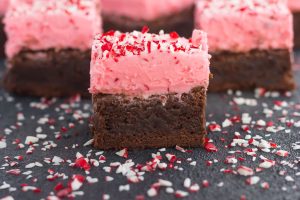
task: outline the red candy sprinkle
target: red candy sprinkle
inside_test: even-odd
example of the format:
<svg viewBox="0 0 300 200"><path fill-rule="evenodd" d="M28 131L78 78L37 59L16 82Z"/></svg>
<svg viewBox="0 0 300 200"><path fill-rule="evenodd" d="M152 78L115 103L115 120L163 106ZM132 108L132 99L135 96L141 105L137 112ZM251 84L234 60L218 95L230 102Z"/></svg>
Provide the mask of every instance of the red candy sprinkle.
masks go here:
<svg viewBox="0 0 300 200"><path fill-rule="evenodd" d="M58 183L54 188L55 191L59 191L63 189L64 187L62 183Z"/></svg>
<svg viewBox="0 0 300 200"><path fill-rule="evenodd" d="M205 149L209 152L217 152L218 150L216 146L212 143L206 143L205 145Z"/></svg>
<svg viewBox="0 0 300 200"><path fill-rule="evenodd" d="M143 27L141 31L143 34L146 33L148 33L150 29L148 28L150 27L144 26Z"/></svg>
<svg viewBox="0 0 300 200"><path fill-rule="evenodd" d="M103 44L101 48L103 52L104 51L110 51L112 48L112 44L110 43L106 43L104 44Z"/></svg>
<svg viewBox="0 0 300 200"><path fill-rule="evenodd" d="M75 165L76 166L85 170L85 171L89 171L91 167L89 163L86 161L84 157L81 157L77 159L76 158Z"/></svg>
<svg viewBox="0 0 300 200"><path fill-rule="evenodd" d="M169 34L172 39L176 39L180 37L179 36L177 32L172 32Z"/></svg>
<svg viewBox="0 0 300 200"><path fill-rule="evenodd" d="M114 36L115 32L114 30L111 30L107 32L102 34L102 38L104 36Z"/></svg>

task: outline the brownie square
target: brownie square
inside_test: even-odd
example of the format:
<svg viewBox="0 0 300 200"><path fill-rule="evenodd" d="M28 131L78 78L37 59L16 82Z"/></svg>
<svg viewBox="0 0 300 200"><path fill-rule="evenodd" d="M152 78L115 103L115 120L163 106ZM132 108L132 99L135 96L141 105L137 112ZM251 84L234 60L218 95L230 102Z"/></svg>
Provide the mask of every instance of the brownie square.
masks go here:
<svg viewBox="0 0 300 200"><path fill-rule="evenodd" d="M197 1L195 19L197 27L202 29L208 33L208 37L210 49L209 50L212 55L211 64L211 70L213 78L209 87L209 91L218 92L230 89L237 90L251 90L255 88L260 87L270 90L288 91L295 88L295 82L293 77L291 60L293 44L293 17L285 2L281 1L264 1L256 0L250 1L220 0L211 0L209 1Z"/></svg>
<svg viewBox="0 0 300 200"><path fill-rule="evenodd" d="M85 0L72 1L66 0L47 1L34 0L30 1L11 1L5 16L5 30L8 37L6 45L7 63L7 68L4 80L4 86L9 92L21 95L55 97L70 96L79 94L85 97L90 96L88 92L89 82L89 73L91 44L93 40L94 35L102 32L102 20L100 14L99 2L95 1Z"/></svg>
<svg viewBox="0 0 300 200"><path fill-rule="evenodd" d="M102 149L119 149L124 148L135 149L171 147L177 145L185 147L199 147L203 145L206 134L205 125L206 92L209 84L210 66L209 60L211 56L208 53L207 36L205 32L198 30L194 30L191 39L180 37L175 32L167 34L156 34L136 31L125 33L117 31L111 31L95 37L92 47L92 58L90 70L91 79L89 90L92 94L93 114L91 125L91 130L94 140L94 147Z"/></svg>
<svg viewBox="0 0 300 200"><path fill-rule="evenodd" d="M7 91L15 93L19 95L54 97L70 96L78 94L82 95L84 97L90 97L88 92L89 84L89 74L90 50L83 51L76 49L66 49L58 50L51 49L43 51L21 51L18 55L13 57L8 63L8 69L5 75L4 82L4 86Z"/></svg>
<svg viewBox="0 0 300 200"><path fill-rule="evenodd" d="M185 93L181 95L176 94L154 95L148 98L134 98L124 95L96 94L92 94L94 115L92 121L92 132L94 139L94 146L101 149L120 149L125 147L132 148L138 148L142 149L146 148L167 147L178 145L185 147L199 147L203 145L206 132L205 125L206 89L203 87L197 87L192 89L189 93Z"/></svg>
<svg viewBox="0 0 300 200"><path fill-rule="evenodd" d="M238 53L225 51L222 52L212 53L211 66L211 71L213 75L213 78L210 83L209 88L209 92L218 92L225 91L229 89L238 90L251 90L260 87L270 90L286 91L295 89L295 82L293 78L292 70L291 55L289 50L254 50L247 52Z"/></svg>

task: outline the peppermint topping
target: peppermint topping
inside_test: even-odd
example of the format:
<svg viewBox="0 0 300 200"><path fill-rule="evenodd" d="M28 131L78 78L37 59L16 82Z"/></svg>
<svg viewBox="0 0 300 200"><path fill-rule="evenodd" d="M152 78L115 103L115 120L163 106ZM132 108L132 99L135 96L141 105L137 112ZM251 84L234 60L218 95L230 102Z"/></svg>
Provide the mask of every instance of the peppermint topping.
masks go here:
<svg viewBox="0 0 300 200"><path fill-rule="evenodd" d="M172 32L168 34L154 34L148 33L149 28L144 26L141 32L136 31L129 33L122 33L118 31L109 31L101 35L97 35L94 40L93 48L97 50L92 57L102 59L107 59L112 58L117 62L119 57L136 55L149 54L154 51L166 52L170 53L179 52L191 54L196 53L203 51L207 52L206 35L203 31L196 30L194 35L195 39L194 40L190 40L180 37L176 32Z"/></svg>

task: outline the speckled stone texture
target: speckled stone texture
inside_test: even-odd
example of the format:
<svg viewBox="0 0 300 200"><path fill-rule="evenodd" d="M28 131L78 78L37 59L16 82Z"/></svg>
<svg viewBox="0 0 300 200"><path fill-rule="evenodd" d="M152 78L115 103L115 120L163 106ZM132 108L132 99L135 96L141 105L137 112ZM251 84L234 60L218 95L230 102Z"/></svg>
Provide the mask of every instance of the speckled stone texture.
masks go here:
<svg viewBox="0 0 300 200"><path fill-rule="evenodd" d="M94 137L94 146L101 149L118 149L126 147L131 149L138 148L171 147L177 145L188 147L198 147L203 144L205 135L205 120L206 90L202 87L197 87L192 89L189 93L185 93L181 95L174 94L160 95L154 95L146 99L142 98L133 98L123 95L113 95L99 94L93 95L93 108L94 112L92 130Z"/></svg>
<svg viewBox="0 0 300 200"><path fill-rule="evenodd" d="M156 196L148 197L148 190L156 187L158 180L165 180L170 181L175 192L179 190L188 192L188 196L180 199L188 200L222 200L226 199L235 200L243 199L252 200L290 200L299 199L299 176L300 150L292 148L295 143L300 144L299 123L300 101L300 91L296 90L289 95L267 93L263 96L255 97L257 93L250 92L222 93L208 93L207 98L206 120L208 125L216 123L221 126L221 130L212 132L210 128L207 128L208 136L218 148L218 152L208 152L203 148L193 148L186 152L182 152L174 148L138 150L128 151L128 158L121 157L111 150L102 152L85 143L92 140L88 126L92 108L91 100L81 99L58 98L50 99L13 96L8 94L0 87L0 153L1 157L0 180L0 199L9 196L16 200L49 199L72 199L79 200L102 199L109 196L111 200L137 199L154 200L179 199L174 193L166 193L166 187L160 187ZM277 149L271 149L271 152L266 152L258 148L254 156L250 156L248 150L256 147L252 145L243 147L230 145L234 138L245 138L248 134L252 137L259 136L278 145ZM248 185L246 177L233 173L224 173L225 169L234 170L241 165L249 167L256 171L254 175L261 179L256 185ZM78 152L92 163L102 155L106 158L99 166L90 164L91 168L88 175L84 170L69 164L75 162ZM86 180L78 190L74 191L75 198L69 188L72 177L79 174L85 177L97 178L98 182L91 183ZM130 161L134 162L133 170L138 173L143 173L144 181L132 183L123 172ZM158 155L159 152L162 157L160 164L164 163L168 165L167 169L153 168L149 171L141 170L141 166L149 166L153 160L153 155ZM265 127L260 127L256 124L258 120L273 122L274 127L281 127L285 129L275 133L267 132ZM259 171L258 166L262 163L261 156L277 161L273 167ZM30 136L36 136L39 129L46 137L31 145L25 144L26 138ZM248 113L252 119L249 125L250 132L246 132L241 127L246 124L238 120L244 113ZM192 193L183 184L188 177L192 184L200 184L200 190ZM281 157L273 153L280 149L286 150L290 153L288 157ZM238 160L236 164L231 164L224 162L228 156L233 156ZM23 191L23 185L34 186L40 191ZM233 125L226 127L222 127L222 123L227 119L232 119ZM166 154L174 154L178 160L171 162L167 159ZM295 78L300 84L300 72L294 71ZM2 61L0 62L0 78L5 68ZM11 170L19 170L19 176L7 172ZM58 163L53 163L54 157L63 159ZM35 162L42 163L42 167L32 166ZM265 183L269 184L269 189L265 189L261 186ZM48 180L51 171L56 178ZM3 181L11 186L6 189L3 185ZM295 60L300 64L300 52ZM119 190L128 184L129 190ZM30 148L35 150L30 154L26 153ZM295 181L287 181L287 177L292 177ZM18 156L23 156L22 160L15 159ZM107 181L108 177L112 176L113 180ZM67 190L58 190L59 186ZM118 162L121 167L114 167ZM24 148L17 147L23 144ZM24 118L19 115L24 114ZM111 167L111 171L106 170ZM7 145L4 149L3 144Z"/></svg>

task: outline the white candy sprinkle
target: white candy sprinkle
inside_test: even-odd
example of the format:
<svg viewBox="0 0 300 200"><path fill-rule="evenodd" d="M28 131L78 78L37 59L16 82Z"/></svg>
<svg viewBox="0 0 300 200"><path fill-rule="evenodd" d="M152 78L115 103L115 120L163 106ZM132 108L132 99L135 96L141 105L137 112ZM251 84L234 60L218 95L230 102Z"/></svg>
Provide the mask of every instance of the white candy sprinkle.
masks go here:
<svg viewBox="0 0 300 200"><path fill-rule="evenodd" d="M126 185L121 185L119 186L119 190L120 192L125 191L129 191L130 189L130 185L128 184Z"/></svg>
<svg viewBox="0 0 300 200"><path fill-rule="evenodd" d="M191 192L195 192L200 190L200 188L199 184L195 183L196 184L191 185L189 189Z"/></svg>
<svg viewBox="0 0 300 200"><path fill-rule="evenodd" d="M32 144L37 143L39 140L39 138L32 136L27 136L25 142L25 144L29 145Z"/></svg>
<svg viewBox="0 0 300 200"><path fill-rule="evenodd" d="M161 186L168 187L172 187L173 183L172 185L172 182L166 180L160 179L159 178L158 182L160 185Z"/></svg>
<svg viewBox="0 0 300 200"><path fill-rule="evenodd" d="M61 157L55 156L52 158L52 161L54 165L59 165L61 162L65 162L64 161Z"/></svg>
<svg viewBox="0 0 300 200"><path fill-rule="evenodd" d="M260 180L260 177L256 176L252 176L254 177L249 177L246 181L249 185L253 185L257 184Z"/></svg>
<svg viewBox="0 0 300 200"><path fill-rule="evenodd" d="M149 197L153 197L157 195L158 194L156 189L155 188L150 188L147 192L147 194Z"/></svg>
<svg viewBox="0 0 300 200"><path fill-rule="evenodd" d="M73 191L75 190L79 190L83 184L84 183L80 182L76 177L71 183L71 187Z"/></svg>
<svg viewBox="0 0 300 200"><path fill-rule="evenodd" d="M89 140L86 142L85 142L83 146L88 146L92 144L94 140L95 139L91 139Z"/></svg>
<svg viewBox="0 0 300 200"><path fill-rule="evenodd" d="M0 190L6 189L10 188L10 185L5 182L2 182L4 183L0 186Z"/></svg>
<svg viewBox="0 0 300 200"><path fill-rule="evenodd" d="M36 137L40 139L42 139L42 140L47 138L47 135L45 134L37 134Z"/></svg>
<svg viewBox="0 0 300 200"><path fill-rule="evenodd" d="M254 173L252 169L245 166L241 166L239 167L238 167L237 171L240 175L245 176L252 176Z"/></svg>
<svg viewBox="0 0 300 200"><path fill-rule="evenodd" d="M257 125L262 126L266 126L266 122L263 120L258 120L257 123Z"/></svg>
<svg viewBox="0 0 300 200"><path fill-rule="evenodd" d="M172 194L173 192L174 194L174 189L170 187L167 187L166 189L166 193Z"/></svg>
<svg viewBox="0 0 300 200"><path fill-rule="evenodd" d="M228 119L224 119L226 120L222 122L222 127L224 128L228 127L232 125L232 122Z"/></svg>
<svg viewBox="0 0 300 200"><path fill-rule="evenodd" d="M6 141L5 140L1 140L0 143L0 149L3 149L7 147Z"/></svg>
<svg viewBox="0 0 300 200"><path fill-rule="evenodd" d="M110 199L110 195L108 194L103 194L103 200L109 200Z"/></svg>
<svg viewBox="0 0 300 200"><path fill-rule="evenodd" d="M259 164L260 169L261 168L266 168L264 169L270 168L275 165L275 162L273 161L268 160L264 160L263 162Z"/></svg>
<svg viewBox="0 0 300 200"><path fill-rule="evenodd" d="M175 193L175 196L181 198L181 197L185 197L189 195L189 193L185 191L179 190L178 189Z"/></svg>
<svg viewBox="0 0 300 200"><path fill-rule="evenodd" d="M285 179L286 181L290 182L294 182L294 179L290 176L286 176Z"/></svg>
<svg viewBox="0 0 300 200"><path fill-rule="evenodd" d="M184 186L185 188L189 188L191 185L191 179L190 178L186 178L184 181Z"/></svg>
<svg viewBox="0 0 300 200"><path fill-rule="evenodd" d="M93 178L89 176L86 177L87 182L93 184L91 183L95 183L99 181L98 178Z"/></svg>
<svg viewBox="0 0 300 200"><path fill-rule="evenodd" d="M114 179L114 178L110 176L106 176L105 179L107 182L113 181Z"/></svg>

